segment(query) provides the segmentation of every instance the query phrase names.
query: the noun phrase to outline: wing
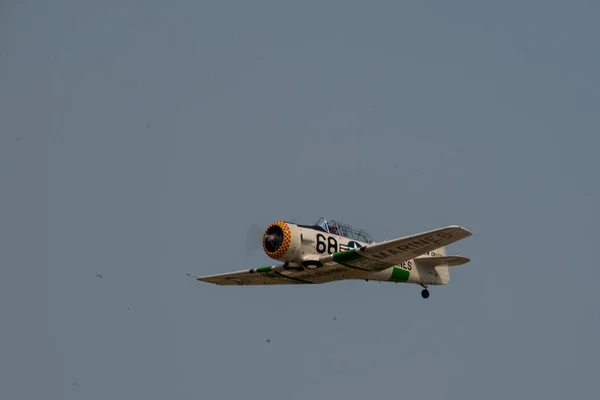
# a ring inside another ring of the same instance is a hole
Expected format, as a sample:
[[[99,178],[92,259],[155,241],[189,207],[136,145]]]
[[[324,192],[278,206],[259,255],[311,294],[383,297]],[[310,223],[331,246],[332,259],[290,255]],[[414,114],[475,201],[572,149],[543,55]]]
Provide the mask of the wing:
[[[336,253],[321,258],[321,261],[325,264],[332,261],[354,269],[372,272],[382,270],[409,260],[434,250],[440,247],[445,246],[472,235],[469,231],[459,226],[449,226],[447,227],[425,232],[418,234],[374,244],[359,248]]]
[[[324,263],[320,268],[292,268],[288,267],[284,264],[268,266],[252,269],[206,276],[195,276],[187,274],[197,280],[220,285],[278,285],[301,284],[316,284],[355,278],[364,275],[364,272],[351,269],[334,261],[329,261]]]
[[[213,275],[203,276],[195,276],[188,274],[197,280],[220,285],[274,285],[297,284],[306,284],[311,282],[295,279],[282,273],[283,265],[276,266],[267,266],[248,270],[244,270]]]

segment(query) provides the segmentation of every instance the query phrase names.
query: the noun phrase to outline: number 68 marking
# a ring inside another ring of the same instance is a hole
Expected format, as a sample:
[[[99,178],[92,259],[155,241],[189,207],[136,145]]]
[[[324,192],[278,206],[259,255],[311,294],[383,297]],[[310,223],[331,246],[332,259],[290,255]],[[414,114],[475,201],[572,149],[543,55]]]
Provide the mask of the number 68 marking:
[[[329,254],[337,253],[338,249],[338,245],[337,240],[333,237],[328,237],[326,242],[325,239],[327,238],[321,234],[317,234],[316,251],[321,254],[327,252]]]

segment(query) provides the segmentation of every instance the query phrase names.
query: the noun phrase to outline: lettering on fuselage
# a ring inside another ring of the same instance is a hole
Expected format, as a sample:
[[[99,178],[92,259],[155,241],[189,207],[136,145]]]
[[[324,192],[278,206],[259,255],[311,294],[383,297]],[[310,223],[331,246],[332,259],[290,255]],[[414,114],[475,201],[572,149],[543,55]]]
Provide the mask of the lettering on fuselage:
[[[408,260],[410,261],[403,262],[397,265],[399,267],[407,270],[410,271],[412,270],[412,260]]]

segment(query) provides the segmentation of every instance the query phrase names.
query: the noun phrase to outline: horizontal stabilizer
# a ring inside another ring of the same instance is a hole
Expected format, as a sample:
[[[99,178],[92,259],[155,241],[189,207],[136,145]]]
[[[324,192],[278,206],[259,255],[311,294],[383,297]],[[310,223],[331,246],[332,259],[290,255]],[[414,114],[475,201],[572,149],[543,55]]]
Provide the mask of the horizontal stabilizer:
[[[470,259],[465,257],[459,256],[448,256],[436,257],[427,256],[423,257],[418,257],[414,260],[419,264],[425,266],[433,267],[442,265],[449,266],[456,266],[468,263]]]

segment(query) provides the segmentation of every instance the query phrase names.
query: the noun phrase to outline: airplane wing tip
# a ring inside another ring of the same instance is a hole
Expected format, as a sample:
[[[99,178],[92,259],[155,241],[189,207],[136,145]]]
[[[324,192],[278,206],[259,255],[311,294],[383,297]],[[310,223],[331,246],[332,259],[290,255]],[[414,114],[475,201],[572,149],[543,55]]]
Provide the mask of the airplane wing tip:
[[[451,225],[447,227],[450,229],[456,229],[462,231],[467,236],[471,236],[473,233],[464,227],[460,225]]]
[[[209,277],[203,276],[199,276],[193,275],[188,273],[187,276],[194,278],[194,280],[198,281],[202,281],[211,283],[213,283],[206,279]]]

